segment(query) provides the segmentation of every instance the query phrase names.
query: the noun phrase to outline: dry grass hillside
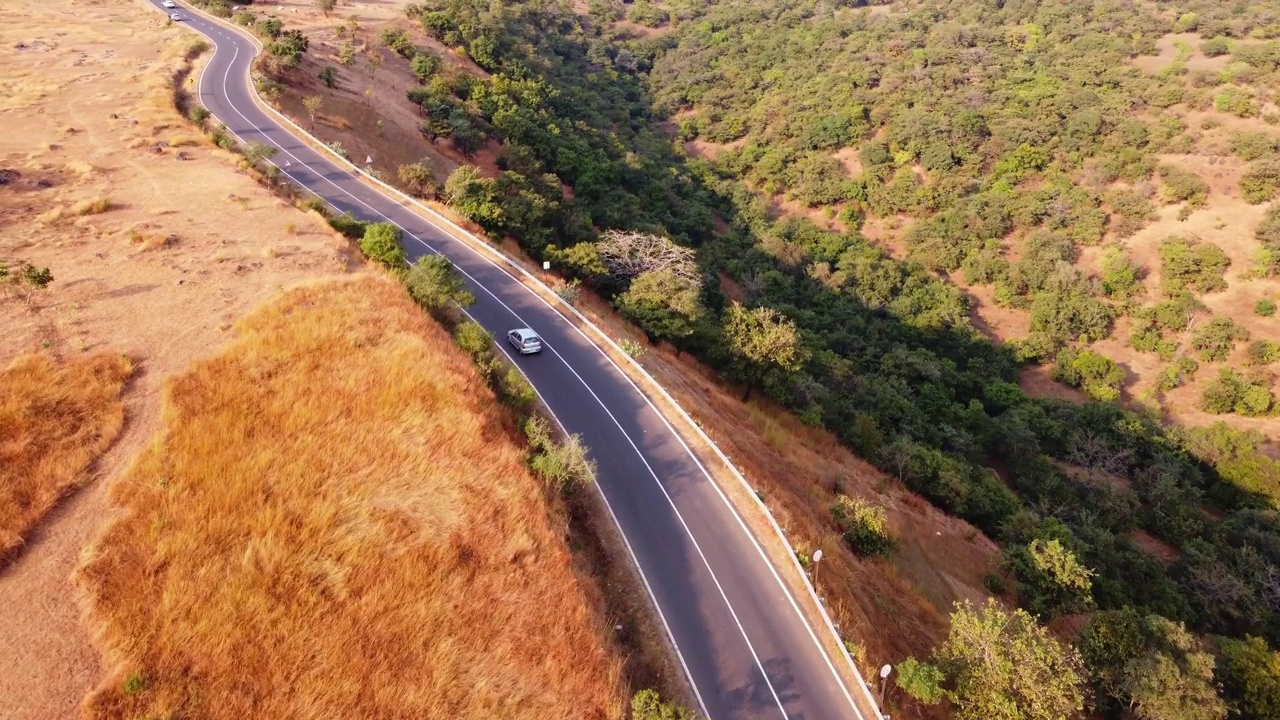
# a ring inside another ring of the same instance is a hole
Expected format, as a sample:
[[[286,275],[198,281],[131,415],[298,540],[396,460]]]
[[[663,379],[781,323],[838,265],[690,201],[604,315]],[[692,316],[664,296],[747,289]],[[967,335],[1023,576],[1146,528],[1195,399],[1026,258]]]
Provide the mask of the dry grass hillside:
[[[128,357],[100,354],[78,358],[60,366],[46,355],[28,355],[17,358],[0,375],[0,564],[21,547],[25,535],[55,503],[87,478],[86,469],[108,448],[123,426],[123,406],[119,397],[133,366]]]
[[[45,398],[85,391],[85,418],[102,430],[118,427],[116,441],[85,426],[83,440],[105,454],[73,471],[70,454],[52,481],[69,491],[24,536],[24,543],[0,574],[0,648],[0,716],[12,720],[73,717],[84,697],[101,679],[101,659],[82,623],[70,577],[82,550],[109,515],[105,481],[120,471],[159,426],[161,382],[226,341],[233,322],[281,290],[304,279],[348,275],[352,252],[320,219],[276,199],[234,166],[235,158],[204,141],[172,108],[174,74],[185,77],[193,37],[179,25],[165,28],[160,14],[133,3],[51,0],[33,4],[0,4],[0,222],[0,259],[12,268],[25,261],[50,270],[54,278],[45,290],[0,292],[0,369],[27,355],[20,365],[53,375],[37,389]],[[32,436],[62,443],[74,438],[46,434],[40,429],[53,422],[66,431],[70,405],[40,406],[58,415],[27,414],[13,436],[5,428],[1,466],[11,468],[12,437]],[[110,367],[126,355],[135,368],[115,400],[104,397],[120,382]],[[81,384],[99,363],[107,366],[94,388]],[[44,450],[39,442],[19,451]],[[0,389],[6,407],[13,395]]]
[[[621,718],[617,661],[603,643],[602,623],[592,610],[540,484],[531,476],[485,384],[464,353],[391,282],[370,279],[295,289],[238,324],[239,337],[218,357],[200,363],[167,386],[164,429],[113,488],[112,499],[127,513],[93,546],[79,575],[92,603],[92,623],[112,662],[111,673],[89,702],[90,717],[197,715],[210,718],[283,717]]]

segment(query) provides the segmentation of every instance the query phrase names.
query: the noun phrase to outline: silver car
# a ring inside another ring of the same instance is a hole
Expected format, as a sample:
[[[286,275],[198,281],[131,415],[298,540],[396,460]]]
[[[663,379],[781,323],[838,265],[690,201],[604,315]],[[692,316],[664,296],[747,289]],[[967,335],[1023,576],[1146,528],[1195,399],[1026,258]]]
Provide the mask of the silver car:
[[[508,334],[508,340],[521,355],[537,353],[542,350],[542,344],[540,336],[533,330],[529,328],[512,329]]]

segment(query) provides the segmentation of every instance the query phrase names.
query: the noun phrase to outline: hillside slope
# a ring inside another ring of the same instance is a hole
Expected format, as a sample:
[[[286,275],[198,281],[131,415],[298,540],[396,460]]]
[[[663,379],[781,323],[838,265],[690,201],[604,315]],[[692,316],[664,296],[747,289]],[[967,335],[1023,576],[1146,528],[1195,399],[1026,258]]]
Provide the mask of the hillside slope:
[[[605,644],[603,626],[573,569],[557,518],[470,358],[391,281],[369,280],[314,285],[290,291],[238,324],[238,336],[222,353],[174,379],[166,389],[165,427],[113,488],[112,501],[126,513],[95,543],[78,575],[92,605],[92,622],[113,668],[88,705],[91,718],[180,713],[212,718],[313,715],[397,718],[620,718],[619,662]]]

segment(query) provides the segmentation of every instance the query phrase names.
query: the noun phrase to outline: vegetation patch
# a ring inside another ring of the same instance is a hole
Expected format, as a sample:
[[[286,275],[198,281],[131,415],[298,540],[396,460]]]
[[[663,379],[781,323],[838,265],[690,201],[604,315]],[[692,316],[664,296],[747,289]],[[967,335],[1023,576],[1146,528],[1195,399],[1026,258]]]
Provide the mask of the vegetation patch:
[[[100,354],[58,364],[46,355],[28,355],[17,358],[0,375],[0,487],[0,561],[19,551],[25,536],[57,501],[86,480],[89,467],[111,445],[123,425],[124,415],[120,394],[134,367],[128,357]]]

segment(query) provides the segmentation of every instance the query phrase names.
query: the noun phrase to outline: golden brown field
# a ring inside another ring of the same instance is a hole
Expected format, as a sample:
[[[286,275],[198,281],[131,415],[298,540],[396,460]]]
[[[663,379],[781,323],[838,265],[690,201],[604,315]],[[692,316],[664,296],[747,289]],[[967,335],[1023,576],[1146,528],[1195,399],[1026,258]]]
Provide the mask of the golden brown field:
[[[97,639],[108,654],[111,671],[87,703],[89,717],[139,717],[618,718],[623,713],[618,659],[606,648],[602,627],[577,576],[562,537],[564,522],[526,468],[489,390],[464,354],[392,282],[369,278],[296,288],[242,321],[225,351],[172,380],[166,388],[163,430],[112,488],[111,497],[125,512],[91,548],[79,573]]]
[[[20,548],[27,533],[54,504],[86,479],[85,469],[107,449],[119,433],[124,420],[120,393],[134,366],[128,357],[97,354],[59,365],[45,355],[28,355],[17,358],[0,375],[0,563]]]

